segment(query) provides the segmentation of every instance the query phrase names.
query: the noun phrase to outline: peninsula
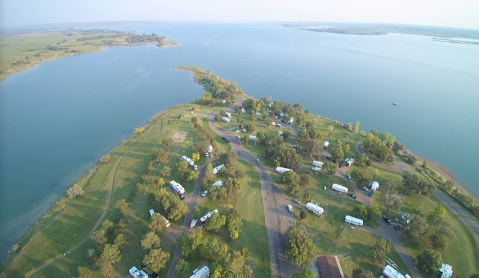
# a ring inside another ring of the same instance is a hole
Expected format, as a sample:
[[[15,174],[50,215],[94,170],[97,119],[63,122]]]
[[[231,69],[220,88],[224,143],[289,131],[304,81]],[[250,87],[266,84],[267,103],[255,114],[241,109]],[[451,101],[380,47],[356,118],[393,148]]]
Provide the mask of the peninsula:
[[[149,35],[145,34],[139,35],[134,32],[110,30],[100,30],[96,29],[92,30],[67,29],[60,31],[38,32],[33,31],[27,32],[10,34],[1,34],[0,47],[2,50],[0,53],[0,81],[5,79],[7,75],[32,67],[39,63],[55,59],[89,52],[102,51],[103,47],[110,46],[131,46],[143,44],[153,44],[159,47],[177,46],[180,43],[167,40],[165,36],[161,36],[153,33]]]
[[[204,87],[204,93],[192,102],[178,105],[160,112],[113,149],[71,186],[55,204],[13,247],[0,269],[0,277],[68,277],[124,277],[131,271],[143,271],[152,277],[189,277],[196,268],[209,273],[211,277],[307,277],[314,274],[317,255],[335,255],[345,277],[378,277],[381,272],[394,266],[412,277],[433,277],[442,262],[451,265],[456,276],[466,277],[479,272],[479,252],[477,221],[455,202],[445,195],[449,192],[461,202],[462,194],[452,181],[442,180],[426,161],[422,163],[388,132],[361,131],[359,123],[341,123],[309,112],[301,103],[291,104],[267,97],[255,99],[248,96],[234,83],[198,67],[183,66],[174,68],[193,71],[193,80]],[[467,208],[475,213],[479,207],[474,199]],[[364,220],[353,225],[344,222],[352,217]]]

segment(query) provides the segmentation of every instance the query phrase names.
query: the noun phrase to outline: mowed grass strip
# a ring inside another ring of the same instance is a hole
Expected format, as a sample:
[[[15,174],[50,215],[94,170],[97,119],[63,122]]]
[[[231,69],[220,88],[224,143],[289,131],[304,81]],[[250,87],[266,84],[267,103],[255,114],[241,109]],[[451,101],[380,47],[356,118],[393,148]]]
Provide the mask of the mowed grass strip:
[[[253,271],[253,277],[271,277],[270,260],[269,248],[266,230],[262,193],[259,175],[253,165],[244,161],[239,161],[236,168],[244,171],[246,176],[243,182],[243,188],[235,195],[223,200],[217,200],[213,201],[206,196],[200,206],[204,212],[217,208],[221,211],[228,203],[238,210],[243,223],[240,234],[238,239],[232,241],[226,226],[221,228],[218,232],[206,232],[205,234],[211,239],[216,238],[222,243],[228,244],[232,250],[240,251],[245,246],[248,250],[252,259],[251,267]]]

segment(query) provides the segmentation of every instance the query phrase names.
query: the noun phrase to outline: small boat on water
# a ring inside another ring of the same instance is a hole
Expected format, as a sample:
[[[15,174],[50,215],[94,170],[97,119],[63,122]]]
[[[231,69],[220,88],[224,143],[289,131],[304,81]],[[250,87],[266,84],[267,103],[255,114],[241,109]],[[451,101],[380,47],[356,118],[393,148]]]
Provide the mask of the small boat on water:
[[[397,106],[397,103],[395,102],[394,101],[393,105]]]

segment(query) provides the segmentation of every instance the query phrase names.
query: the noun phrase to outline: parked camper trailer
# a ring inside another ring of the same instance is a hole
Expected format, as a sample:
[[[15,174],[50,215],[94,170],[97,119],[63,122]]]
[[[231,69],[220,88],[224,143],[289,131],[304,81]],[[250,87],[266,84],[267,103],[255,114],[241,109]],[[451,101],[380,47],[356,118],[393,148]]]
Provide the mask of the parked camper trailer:
[[[227,117],[222,117],[222,121],[228,123],[230,123],[230,119]]]
[[[220,179],[219,181],[214,182],[213,185],[214,186],[220,187],[224,184],[223,183]]]
[[[207,219],[211,217],[213,213],[219,213],[218,209],[216,209],[214,210],[209,212],[205,215],[199,219],[199,221],[202,225],[203,224],[205,223]]]
[[[374,191],[378,189],[379,187],[379,183],[375,181],[371,181],[369,184],[369,185],[371,189],[372,190]]]
[[[208,148],[208,152],[211,153],[213,152],[213,148],[212,145],[209,145]]]
[[[185,189],[183,188],[181,184],[178,183],[173,180],[171,182],[170,180],[170,185],[172,189],[176,192],[180,194],[184,194],[185,193]]]
[[[223,168],[226,166],[223,164],[222,164],[218,166],[213,169],[213,173],[216,174]]]
[[[346,214],[345,221],[346,223],[357,226],[363,226],[363,220],[347,215]]]
[[[317,167],[321,167],[319,168],[323,167],[324,163],[319,161],[313,161],[312,165]]]
[[[404,275],[399,272],[389,265],[386,265],[383,270],[382,273],[385,277],[392,278],[411,278],[410,276],[406,274]]]
[[[189,158],[188,157],[183,155],[183,156],[180,157],[180,160],[184,160],[187,161],[188,165],[193,167],[194,166],[194,162]]]
[[[256,136],[253,135],[249,135],[249,140],[252,141],[256,141]]]
[[[276,172],[280,173],[281,174],[282,174],[289,171],[293,171],[292,169],[281,167],[277,167],[276,170]]]
[[[326,140],[323,144],[323,148],[326,149],[329,147],[329,142],[327,141]]]
[[[210,269],[206,266],[204,266],[204,267],[200,269],[193,273],[193,275],[189,277],[191,278],[204,278],[209,277],[210,271]]]
[[[130,276],[134,278],[148,278],[148,276],[144,271],[137,269],[134,265],[129,271]]]
[[[332,187],[333,190],[343,193],[347,193],[348,192],[348,188],[338,184],[333,184]]]
[[[291,124],[294,122],[294,118],[290,118],[290,120],[286,123]]]
[[[324,209],[321,207],[310,202],[309,201],[306,205],[306,208],[313,212],[314,214],[319,215],[323,214],[324,213]]]

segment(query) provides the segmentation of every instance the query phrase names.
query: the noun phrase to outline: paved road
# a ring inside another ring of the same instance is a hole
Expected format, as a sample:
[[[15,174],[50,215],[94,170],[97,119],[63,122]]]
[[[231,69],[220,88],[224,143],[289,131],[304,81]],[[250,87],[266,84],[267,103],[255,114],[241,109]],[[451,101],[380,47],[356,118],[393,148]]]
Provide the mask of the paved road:
[[[231,140],[231,144],[232,150],[238,154],[238,158],[244,160],[251,162],[260,175],[260,179],[262,192],[266,226],[271,262],[271,267],[273,278],[284,278],[289,277],[293,274],[302,271],[290,263],[285,254],[286,244],[285,232],[289,226],[295,223],[293,215],[287,211],[286,205],[290,203],[290,201],[279,188],[275,186],[269,174],[276,174],[273,170],[266,168],[261,162],[257,162],[257,158],[239,144],[239,140],[235,132],[221,129],[215,124],[214,117],[217,112],[207,113],[207,117],[210,126],[217,134],[224,136]]]
[[[473,232],[479,241],[479,225],[478,221],[466,212],[465,209],[440,189],[435,189],[434,194],[445,204],[452,210],[460,217],[461,217]],[[381,163],[374,159],[375,158],[369,157],[372,163],[379,167],[390,170],[396,171],[401,173],[407,171],[412,174],[417,174],[411,168],[402,161],[394,157],[394,165],[385,164]],[[356,150],[360,153],[365,153],[362,143],[356,144]]]
[[[386,224],[381,218],[380,226],[379,228],[375,228],[363,226],[361,228],[371,233],[389,240],[393,245],[404,261],[409,269],[409,271],[413,277],[418,278],[422,277],[417,269],[414,264],[411,256],[409,256],[404,248],[400,239],[400,231],[395,230],[393,226]],[[400,270],[403,271],[405,270]]]

